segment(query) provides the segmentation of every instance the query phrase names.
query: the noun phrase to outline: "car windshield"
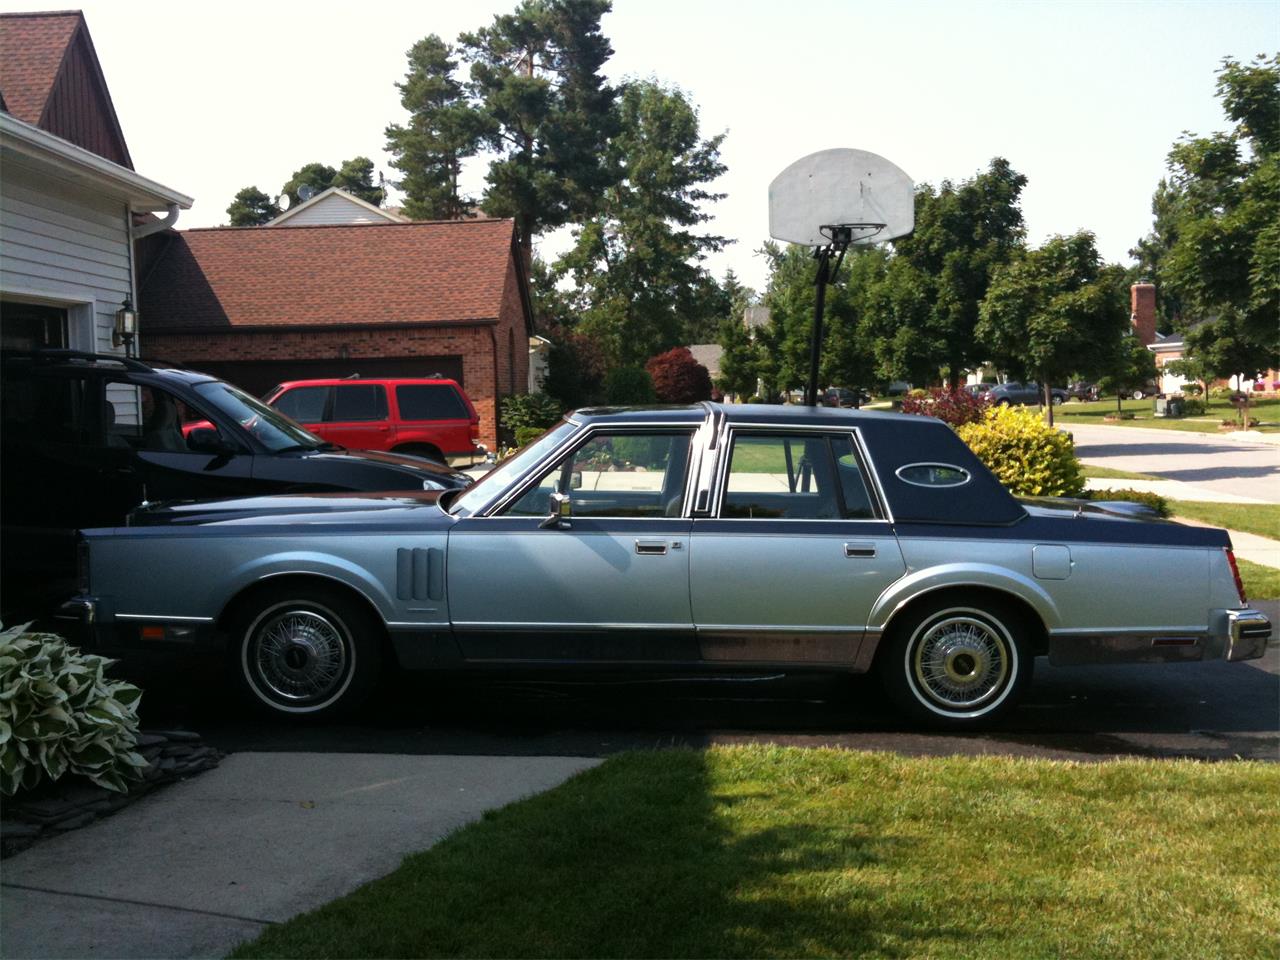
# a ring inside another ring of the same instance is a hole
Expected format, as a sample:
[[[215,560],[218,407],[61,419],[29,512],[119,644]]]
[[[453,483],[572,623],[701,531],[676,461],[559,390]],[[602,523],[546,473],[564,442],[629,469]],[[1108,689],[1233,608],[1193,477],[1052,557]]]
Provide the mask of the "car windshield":
[[[194,390],[212,406],[238,424],[272,452],[277,453],[291,449],[313,450],[328,446],[326,442],[276,410],[226,382],[212,381],[195,385]]]
[[[561,443],[577,427],[567,421],[563,421],[509,458],[503,461],[468,488],[449,506],[449,512],[455,516],[466,517],[473,514],[508,486],[515,479]]]

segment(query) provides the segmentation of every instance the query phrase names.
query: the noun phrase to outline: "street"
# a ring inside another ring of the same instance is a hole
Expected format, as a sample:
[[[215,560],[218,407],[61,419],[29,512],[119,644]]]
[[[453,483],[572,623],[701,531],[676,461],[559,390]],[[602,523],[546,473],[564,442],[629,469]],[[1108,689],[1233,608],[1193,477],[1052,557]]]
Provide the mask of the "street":
[[[1072,423],[1063,426],[1074,436],[1078,457],[1087,462],[1120,470],[1149,474],[1236,496],[1280,504],[1280,444],[1229,440],[1213,435],[1188,432]]]

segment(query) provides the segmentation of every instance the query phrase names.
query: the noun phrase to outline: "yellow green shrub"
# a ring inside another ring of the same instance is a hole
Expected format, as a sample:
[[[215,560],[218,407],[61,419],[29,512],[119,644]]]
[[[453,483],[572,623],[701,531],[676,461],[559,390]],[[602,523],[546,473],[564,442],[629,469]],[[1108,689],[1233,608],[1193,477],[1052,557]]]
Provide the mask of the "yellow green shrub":
[[[1070,437],[1045,423],[1037,412],[1028,408],[1006,406],[989,409],[982,421],[958,426],[955,430],[980,459],[1013,494],[1030,496],[1080,496],[1084,490],[1085,480]]]

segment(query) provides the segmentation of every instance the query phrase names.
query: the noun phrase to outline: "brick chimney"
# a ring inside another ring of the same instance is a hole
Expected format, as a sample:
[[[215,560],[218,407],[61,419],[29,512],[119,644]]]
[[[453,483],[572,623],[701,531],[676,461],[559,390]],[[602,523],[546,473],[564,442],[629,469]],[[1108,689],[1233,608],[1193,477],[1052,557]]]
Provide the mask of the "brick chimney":
[[[1131,322],[1134,334],[1144,346],[1148,346],[1156,340],[1156,292],[1154,284],[1147,282],[1139,282],[1131,285]]]

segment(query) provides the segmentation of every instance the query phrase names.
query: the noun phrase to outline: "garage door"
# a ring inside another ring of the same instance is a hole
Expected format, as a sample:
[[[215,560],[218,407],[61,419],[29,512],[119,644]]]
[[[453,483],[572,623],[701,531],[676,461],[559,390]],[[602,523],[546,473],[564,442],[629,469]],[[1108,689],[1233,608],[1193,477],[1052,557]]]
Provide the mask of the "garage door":
[[[400,377],[421,378],[443,377],[453,379],[465,388],[461,355],[438,357],[415,357],[337,360],[257,361],[216,362],[198,360],[183,361],[182,365],[226,380],[260,398],[277,384],[288,381],[359,376],[366,378]]]

